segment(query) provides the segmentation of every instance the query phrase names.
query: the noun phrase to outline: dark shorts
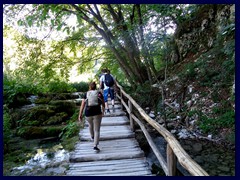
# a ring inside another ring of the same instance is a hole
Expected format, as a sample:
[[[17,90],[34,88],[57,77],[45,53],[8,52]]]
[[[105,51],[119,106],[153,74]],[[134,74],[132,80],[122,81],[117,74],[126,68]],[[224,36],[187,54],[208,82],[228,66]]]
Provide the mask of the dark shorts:
[[[108,100],[108,95],[109,93],[112,101],[114,98],[114,89],[108,88],[109,89],[105,89],[104,92],[104,102],[107,102]]]

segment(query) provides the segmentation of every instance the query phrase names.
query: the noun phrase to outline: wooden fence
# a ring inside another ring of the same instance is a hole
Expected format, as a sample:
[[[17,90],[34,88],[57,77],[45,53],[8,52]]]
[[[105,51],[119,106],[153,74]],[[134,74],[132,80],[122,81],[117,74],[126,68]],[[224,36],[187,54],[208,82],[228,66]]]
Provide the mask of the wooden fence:
[[[168,176],[175,176],[177,171],[177,160],[181,165],[182,167],[188,171],[191,175],[196,176],[209,176],[207,172],[191,158],[181,146],[180,144],[174,136],[166,129],[161,125],[147,115],[145,112],[136,102],[131,96],[127,94],[119,84],[116,85],[119,89],[116,94],[119,99],[121,103],[122,109],[125,108],[129,115],[131,129],[135,132],[134,122],[135,122],[139,125],[147,140],[149,144],[157,158],[160,163],[161,166],[167,177]],[[167,143],[167,147],[166,151],[167,159],[165,160],[153,141],[150,135],[146,129],[143,123],[138,119],[134,113],[133,109],[133,105],[144,120],[148,122],[151,126],[161,134],[166,141]]]

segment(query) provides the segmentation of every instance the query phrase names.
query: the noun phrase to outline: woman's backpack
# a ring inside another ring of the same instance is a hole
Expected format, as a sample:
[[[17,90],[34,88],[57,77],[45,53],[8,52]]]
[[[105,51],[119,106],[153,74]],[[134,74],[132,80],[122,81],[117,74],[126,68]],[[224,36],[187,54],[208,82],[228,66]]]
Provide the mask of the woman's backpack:
[[[98,90],[91,90],[87,92],[86,98],[87,106],[95,106],[99,105],[99,98],[101,100],[98,95],[99,94]]]

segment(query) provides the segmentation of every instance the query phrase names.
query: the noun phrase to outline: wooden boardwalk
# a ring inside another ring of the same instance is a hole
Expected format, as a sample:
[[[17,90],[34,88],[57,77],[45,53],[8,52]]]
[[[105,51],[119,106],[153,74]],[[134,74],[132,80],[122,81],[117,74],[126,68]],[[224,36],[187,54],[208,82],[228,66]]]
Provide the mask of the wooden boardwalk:
[[[103,116],[100,132],[100,140],[99,144],[100,152],[95,152],[93,149],[93,142],[90,137],[87,122],[83,130],[80,131],[80,141],[76,144],[75,149],[70,155],[70,163],[69,168],[66,173],[67,176],[151,176],[152,174],[145,157],[144,158],[144,153],[140,148],[138,142],[136,141],[134,132],[131,131],[128,119],[124,112],[120,110],[120,106],[116,102],[114,114],[110,108],[112,114]]]

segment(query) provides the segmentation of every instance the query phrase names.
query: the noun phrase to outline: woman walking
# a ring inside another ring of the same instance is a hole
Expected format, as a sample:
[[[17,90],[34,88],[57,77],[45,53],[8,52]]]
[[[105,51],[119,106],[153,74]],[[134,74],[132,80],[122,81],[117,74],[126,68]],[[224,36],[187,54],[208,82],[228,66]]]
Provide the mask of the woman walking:
[[[100,129],[103,112],[105,111],[105,104],[104,102],[102,93],[97,90],[96,89],[96,84],[95,82],[91,82],[89,85],[89,91],[84,95],[84,99],[82,101],[79,113],[78,121],[79,119],[80,123],[83,119],[83,112],[85,107],[85,112],[84,112],[89,125],[89,129],[91,137],[94,141],[94,145],[93,149],[97,151],[101,151],[100,150],[98,147],[100,135]],[[102,109],[101,107],[102,105]]]

